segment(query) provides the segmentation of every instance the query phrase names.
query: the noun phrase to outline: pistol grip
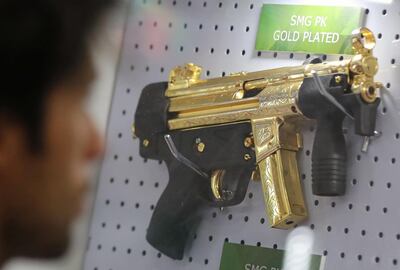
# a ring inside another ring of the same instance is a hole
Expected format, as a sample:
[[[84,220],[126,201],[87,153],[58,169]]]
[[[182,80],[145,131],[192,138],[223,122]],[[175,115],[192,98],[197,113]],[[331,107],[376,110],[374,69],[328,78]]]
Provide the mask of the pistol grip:
[[[258,164],[267,213],[270,225],[275,228],[288,229],[304,220],[307,216],[307,211],[305,207],[305,203],[303,197],[301,185],[299,177],[296,156],[296,151],[281,149],[272,154]]]
[[[170,179],[168,185],[162,194],[154,210],[147,232],[146,239],[152,246],[164,254],[173,259],[182,260],[185,246],[188,241],[189,235],[193,227],[199,222],[198,212],[199,208],[206,204],[201,198],[201,194],[207,187],[207,180],[198,175],[190,169],[176,161],[174,161],[168,164]]]

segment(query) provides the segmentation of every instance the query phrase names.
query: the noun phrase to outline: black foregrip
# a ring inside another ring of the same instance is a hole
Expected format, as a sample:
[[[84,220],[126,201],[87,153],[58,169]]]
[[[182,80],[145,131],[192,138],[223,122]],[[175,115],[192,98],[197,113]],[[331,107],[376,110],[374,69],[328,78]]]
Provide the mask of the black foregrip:
[[[339,113],[331,116],[322,117],[317,120],[317,128],[314,141],[312,156],[312,186],[313,194],[321,196],[337,196],[345,194],[346,184],[346,148],[345,139],[342,131],[343,115]]]
[[[346,187],[346,146],[342,126],[345,115],[341,110],[322,95],[321,95],[313,78],[306,78],[300,90],[299,101],[299,105],[301,110],[305,116],[317,120],[317,130],[315,135],[312,156],[312,190],[314,195],[325,196],[337,196],[344,195]],[[344,105],[343,99],[345,98],[345,90],[349,87],[347,77],[343,74],[332,74],[319,77],[325,88],[339,103]],[[337,81],[337,77],[342,78]]]
[[[207,203],[200,198],[206,186],[207,181],[187,167],[177,162],[168,165],[170,181],[159,200],[155,209],[149,225],[146,238],[152,246],[171,258],[179,260],[183,258],[184,248],[187,242],[190,233],[199,220],[198,213],[199,208]]]

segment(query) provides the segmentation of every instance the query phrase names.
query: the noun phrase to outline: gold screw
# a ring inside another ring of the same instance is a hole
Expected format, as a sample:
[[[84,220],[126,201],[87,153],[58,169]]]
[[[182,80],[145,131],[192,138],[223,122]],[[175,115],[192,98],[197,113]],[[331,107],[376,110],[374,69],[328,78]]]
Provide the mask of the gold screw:
[[[244,146],[247,148],[249,148],[253,146],[253,139],[250,137],[246,137],[244,141]]]
[[[244,156],[244,160],[249,161],[251,158],[252,157],[248,154],[245,154]]]
[[[144,147],[148,147],[150,143],[150,142],[148,139],[144,139],[143,141],[143,145]]]
[[[197,151],[201,153],[203,153],[205,149],[205,144],[203,142],[199,142],[197,145]]]
[[[337,84],[341,83],[342,79],[340,76],[335,76],[335,81]]]

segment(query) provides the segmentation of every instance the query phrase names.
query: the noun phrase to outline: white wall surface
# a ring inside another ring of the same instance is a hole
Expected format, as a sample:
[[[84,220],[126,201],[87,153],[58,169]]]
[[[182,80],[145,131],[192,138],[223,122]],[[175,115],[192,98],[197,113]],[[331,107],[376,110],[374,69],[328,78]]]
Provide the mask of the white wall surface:
[[[108,115],[112,94],[116,69],[119,57],[119,53],[124,30],[124,26],[128,8],[124,1],[107,19],[104,23],[104,25],[100,30],[94,45],[93,54],[97,69],[98,78],[93,85],[93,90],[90,98],[88,101],[88,109],[100,131],[105,136]],[[81,269],[87,243],[88,225],[91,217],[92,201],[96,190],[97,174],[98,167],[95,167],[93,175],[91,193],[88,199],[86,212],[76,223],[73,229],[73,237],[71,247],[68,253],[63,258],[53,261],[36,261],[24,259],[18,259],[10,261],[4,268],[4,270],[72,270]]]

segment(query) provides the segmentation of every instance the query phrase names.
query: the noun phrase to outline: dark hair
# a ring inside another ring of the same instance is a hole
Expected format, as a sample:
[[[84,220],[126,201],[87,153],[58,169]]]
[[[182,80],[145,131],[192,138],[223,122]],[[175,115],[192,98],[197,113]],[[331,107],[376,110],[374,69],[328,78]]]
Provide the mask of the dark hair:
[[[44,104],[45,99],[54,84],[72,74],[82,63],[88,48],[88,39],[97,22],[106,9],[112,5],[113,0],[0,0],[0,85],[1,89],[0,96],[0,113],[21,122],[26,127],[32,148],[37,148],[41,144],[40,139],[41,135]]]

